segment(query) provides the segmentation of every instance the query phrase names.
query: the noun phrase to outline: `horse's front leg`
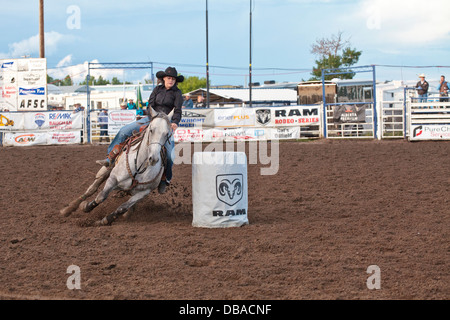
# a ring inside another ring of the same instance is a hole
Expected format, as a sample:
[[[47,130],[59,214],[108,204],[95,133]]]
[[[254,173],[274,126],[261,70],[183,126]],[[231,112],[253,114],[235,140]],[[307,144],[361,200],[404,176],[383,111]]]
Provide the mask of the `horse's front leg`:
[[[102,167],[98,172],[95,179],[94,183],[90,186],[89,187],[83,195],[77,198],[64,208],[60,210],[60,213],[64,216],[68,216],[80,206],[85,200],[87,198],[94,194],[98,189],[101,184],[108,178],[111,172],[111,169],[104,167]]]
[[[117,181],[115,177],[111,176],[110,176],[108,180],[106,181],[105,186],[102,191],[98,194],[94,200],[90,202],[84,202],[80,205],[81,209],[85,212],[90,212],[100,204],[105,201],[110,193],[117,185]]]
[[[128,201],[124,203],[120,206],[112,213],[107,216],[101,220],[97,222],[97,225],[110,225],[119,217],[123,215],[132,207],[138,202],[148,195],[151,191],[151,189],[147,189],[142,191],[141,191],[132,196]]]

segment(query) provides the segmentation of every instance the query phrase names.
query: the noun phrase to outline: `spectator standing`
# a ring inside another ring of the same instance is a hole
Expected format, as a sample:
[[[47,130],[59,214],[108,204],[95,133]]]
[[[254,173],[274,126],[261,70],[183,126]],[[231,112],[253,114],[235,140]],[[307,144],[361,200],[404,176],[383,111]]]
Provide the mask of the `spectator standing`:
[[[108,134],[108,114],[106,110],[107,109],[102,109],[98,116],[98,122],[100,126],[100,138],[99,142],[102,142],[104,137],[106,140],[106,142],[110,142],[110,140]]]
[[[420,103],[427,102],[428,95],[429,83],[425,80],[425,76],[426,75],[423,74],[419,75],[420,81],[416,84],[416,88],[418,92],[418,102]]]
[[[445,81],[445,77],[443,74],[441,77],[440,83],[437,89],[439,90],[440,94],[440,102],[448,102],[448,93],[449,89],[448,82]]]

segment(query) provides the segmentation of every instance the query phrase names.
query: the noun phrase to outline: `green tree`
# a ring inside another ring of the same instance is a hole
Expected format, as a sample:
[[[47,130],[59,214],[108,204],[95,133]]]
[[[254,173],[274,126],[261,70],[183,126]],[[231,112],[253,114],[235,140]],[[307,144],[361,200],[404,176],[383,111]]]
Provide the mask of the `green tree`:
[[[52,84],[55,80],[55,79],[47,74],[47,82],[48,84]]]
[[[322,69],[339,68],[348,68],[354,65],[358,62],[362,52],[352,48],[349,40],[344,40],[342,31],[337,33],[339,34],[333,35],[329,38],[318,39],[311,47],[311,52],[319,59],[315,60],[316,65],[313,69],[312,75],[313,77],[309,80],[321,80],[322,74]],[[347,74],[326,76],[325,80],[330,80],[337,77],[341,79],[352,79],[356,75],[352,72]]]
[[[207,82],[206,78],[200,78],[196,76],[191,76],[193,77],[186,77],[183,82],[178,84],[178,88],[182,91],[183,94],[193,91],[200,88],[204,88],[207,86]]]
[[[124,83],[120,81],[117,77],[113,77],[111,81],[111,84],[114,85],[119,85]]]
[[[62,80],[61,85],[64,86],[72,86],[73,84],[73,82],[70,76],[71,75],[68,75]]]
[[[93,85],[95,81],[95,77],[94,76],[90,76],[89,85],[90,86],[92,86]],[[87,84],[87,76],[86,76],[84,81],[80,82],[79,85],[83,85],[82,86]]]
[[[105,85],[110,84],[110,81],[106,79],[105,79],[100,75],[97,80],[94,81],[94,85]]]

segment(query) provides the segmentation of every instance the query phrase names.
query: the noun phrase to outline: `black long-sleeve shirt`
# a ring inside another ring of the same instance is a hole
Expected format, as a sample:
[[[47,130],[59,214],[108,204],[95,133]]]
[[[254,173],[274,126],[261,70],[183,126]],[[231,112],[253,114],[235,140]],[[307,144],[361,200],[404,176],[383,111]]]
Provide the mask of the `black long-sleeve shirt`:
[[[163,112],[168,115],[174,109],[174,113],[171,122],[178,125],[181,120],[182,114],[182,105],[183,101],[182,94],[181,90],[175,85],[170,89],[166,89],[164,85],[159,85],[154,89],[149,98],[148,105],[148,109],[151,107],[157,112]],[[148,110],[148,114],[150,118],[150,111]]]

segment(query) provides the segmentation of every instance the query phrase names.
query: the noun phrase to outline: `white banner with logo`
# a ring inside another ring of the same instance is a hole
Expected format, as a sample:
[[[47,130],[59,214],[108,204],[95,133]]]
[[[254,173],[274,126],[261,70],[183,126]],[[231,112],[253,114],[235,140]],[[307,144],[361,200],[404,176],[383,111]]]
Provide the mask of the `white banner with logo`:
[[[47,110],[47,76],[46,59],[39,59],[29,58],[27,59],[10,59],[0,60],[0,111],[32,111]]]
[[[54,112],[30,113],[24,113],[25,120],[24,129],[27,130],[53,130],[51,131],[60,130],[73,130],[82,129],[83,119],[83,114],[80,112],[75,113],[71,111],[52,111]]]
[[[49,132],[33,132],[11,133],[4,133],[3,144],[5,146],[22,146],[45,145],[49,145],[72,144],[81,143],[81,131],[70,131],[64,132],[53,131]]]
[[[179,127],[187,128],[210,127],[208,128],[214,127],[214,109],[182,109],[182,118],[179,124]]]
[[[217,108],[219,109],[214,109],[214,126],[217,128],[224,128],[247,127],[255,127],[255,109],[251,108],[233,108],[221,109]]]
[[[11,113],[7,112],[5,113],[1,112],[3,113],[0,113],[0,131],[18,131],[23,130],[24,126],[24,118],[23,114],[19,113]]]
[[[293,106],[291,107],[277,107],[255,108],[256,126],[261,127],[297,126],[320,125],[320,119],[319,106]]]
[[[174,136],[175,142],[209,142],[232,141],[250,141],[273,140],[283,140],[300,139],[300,127],[281,127],[279,128],[215,128],[211,129],[193,128],[179,128],[175,131]]]
[[[108,112],[108,135],[113,136],[117,134],[120,129],[124,126],[128,124],[136,121],[136,110],[112,110]]]
[[[442,125],[435,124],[431,125],[411,125],[411,135],[410,140],[450,140],[450,124]]]

